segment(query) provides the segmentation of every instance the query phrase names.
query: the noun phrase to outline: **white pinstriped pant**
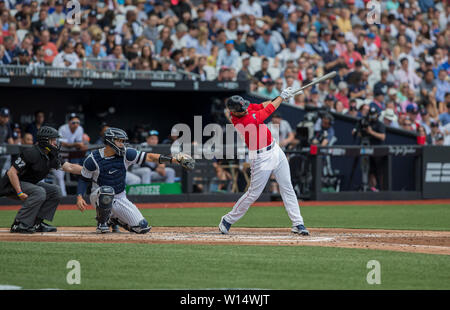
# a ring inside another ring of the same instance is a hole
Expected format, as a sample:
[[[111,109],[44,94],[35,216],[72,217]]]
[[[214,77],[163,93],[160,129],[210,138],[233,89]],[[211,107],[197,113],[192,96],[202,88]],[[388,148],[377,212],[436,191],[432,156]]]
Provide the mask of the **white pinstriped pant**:
[[[276,142],[273,147],[268,151],[257,154],[253,153],[249,155],[251,163],[251,178],[250,185],[247,192],[239,199],[230,212],[226,214],[224,218],[228,223],[233,224],[243,217],[250,207],[259,197],[264,189],[271,174],[274,173],[276,180],[279,184],[280,192],[284,205],[289,217],[292,222],[293,226],[304,224],[300,211],[298,200],[292,185],[291,181],[289,165],[286,156]]]
[[[111,218],[118,218],[122,222],[129,225],[130,227],[134,226],[138,226],[140,221],[145,219],[139,210],[132,202],[127,199],[125,191],[114,196]],[[100,188],[98,188],[91,193],[90,197],[90,201],[93,206],[98,207],[98,199],[99,195],[98,195]]]

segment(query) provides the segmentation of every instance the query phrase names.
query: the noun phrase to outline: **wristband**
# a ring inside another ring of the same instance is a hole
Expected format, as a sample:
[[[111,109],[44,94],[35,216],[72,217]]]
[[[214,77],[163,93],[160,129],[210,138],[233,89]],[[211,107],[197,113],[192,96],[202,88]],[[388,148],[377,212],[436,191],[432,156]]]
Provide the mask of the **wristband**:
[[[25,194],[21,191],[22,192],[17,193],[17,196],[20,197]]]
[[[172,158],[174,158],[170,155],[160,155],[158,162],[161,164],[165,163],[169,163],[169,165],[172,161]]]

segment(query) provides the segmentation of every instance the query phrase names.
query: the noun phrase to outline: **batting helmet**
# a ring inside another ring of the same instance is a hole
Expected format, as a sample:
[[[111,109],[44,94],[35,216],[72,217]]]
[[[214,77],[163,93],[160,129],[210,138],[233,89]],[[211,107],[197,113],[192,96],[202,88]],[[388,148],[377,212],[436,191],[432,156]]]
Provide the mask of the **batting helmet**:
[[[250,102],[248,100],[244,100],[241,96],[235,95],[227,99],[226,103],[226,107],[232,112],[242,112],[246,111],[249,106]]]
[[[124,140],[124,144],[128,141],[128,137],[125,131],[121,129],[118,128],[114,128],[110,127],[105,131],[104,138],[104,144],[109,146],[113,148],[117,155],[122,156],[126,155],[125,154],[125,147],[120,147],[116,145],[115,140],[118,139]]]
[[[42,147],[43,148],[47,148],[51,151],[59,151],[60,147],[60,144],[58,140],[57,145],[58,146],[54,146],[48,142],[51,139],[55,139],[62,138],[57,130],[51,127],[47,126],[42,126],[38,131],[36,135],[36,139],[38,143],[38,145]]]

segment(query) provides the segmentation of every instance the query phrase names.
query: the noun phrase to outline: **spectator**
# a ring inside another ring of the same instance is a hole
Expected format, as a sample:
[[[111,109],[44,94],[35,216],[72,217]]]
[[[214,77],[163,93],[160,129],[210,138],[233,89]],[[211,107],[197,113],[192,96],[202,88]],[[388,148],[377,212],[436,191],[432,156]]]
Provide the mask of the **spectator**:
[[[251,32],[248,32],[246,38],[244,42],[237,42],[236,50],[240,53],[241,53],[241,55],[245,53],[251,56],[258,56],[258,54],[255,47],[255,41],[256,35],[253,31],[249,31]]]
[[[216,65],[218,67],[227,66],[225,67],[236,68],[237,66],[237,62],[239,57],[239,53],[234,49],[234,41],[232,40],[227,40],[225,43],[225,48],[219,51],[218,57]]]
[[[86,152],[87,148],[83,141],[84,130],[80,123],[80,118],[74,113],[70,113],[67,123],[59,127],[58,131],[61,137],[61,146],[72,150],[76,150],[82,152]],[[64,177],[65,172],[61,170],[54,170],[53,173],[59,186],[61,190],[62,196],[67,196]],[[84,153],[82,156],[75,158],[71,158],[68,162],[79,164],[81,164],[84,157]]]
[[[440,138],[439,134],[443,135],[439,127],[439,122],[432,120],[430,123],[430,132],[427,136],[427,140],[428,144],[432,145],[436,145],[437,139]]]
[[[3,143],[12,144],[14,143],[12,136],[12,132],[13,133],[9,123],[10,117],[10,112],[8,108],[1,108],[0,111],[0,144],[5,144]]]
[[[252,79],[252,75],[249,70],[250,62],[250,57],[248,54],[244,54],[246,55],[242,56],[242,66],[240,70],[237,75],[237,80],[248,80]]]
[[[230,12],[230,6],[228,2],[228,0],[221,0],[219,5],[219,9],[216,11],[215,16],[218,20],[223,26],[227,25],[228,21],[232,18],[232,14]]]
[[[338,88],[338,92],[334,95],[335,98],[343,103],[345,108],[348,108],[349,106],[348,90],[348,86],[346,82],[342,81],[343,82],[339,82]]]
[[[349,69],[354,69],[356,61],[360,61],[362,64],[363,60],[361,54],[354,50],[354,44],[351,40],[346,43],[346,50],[342,55],[343,59],[344,59],[346,64]]]
[[[12,36],[7,36],[3,38],[4,49],[4,53],[2,59],[3,64],[10,64],[14,62],[16,62],[16,57],[18,56],[19,48],[14,44],[14,40]]]
[[[276,56],[275,51],[275,50],[272,43],[271,42],[271,36],[272,34],[270,30],[265,30],[262,35],[258,40],[256,40],[255,46],[256,52],[257,52],[259,56],[269,57],[273,58]]]
[[[58,53],[56,46],[53,42],[50,42],[50,34],[48,30],[42,30],[40,36],[40,40],[44,53],[44,61],[47,65],[51,65],[52,64],[54,59]]]
[[[44,124],[45,120],[45,114],[43,111],[39,110],[34,113],[34,122],[30,123],[26,128],[25,132],[31,134],[33,138],[33,142],[35,143],[37,142],[36,137],[36,135],[39,129]]]
[[[282,148],[286,148],[289,144],[293,142],[295,138],[295,135],[288,121],[284,120],[280,114],[274,113],[271,120],[267,125],[272,134],[274,138]]]
[[[411,120],[411,127],[415,132],[420,125],[419,118],[418,120],[418,115],[419,111],[417,105],[413,104],[409,104],[406,108],[406,113],[407,117]]]
[[[448,79],[448,74],[446,70],[442,69],[439,72],[438,78],[436,81],[436,88],[437,86],[436,94],[436,98],[437,102],[441,102],[444,103],[445,101],[445,97],[447,93],[450,93],[450,83]]]
[[[198,41],[198,45],[196,49],[197,54],[205,56],[209,55],[211,51],[212,45],[211,41],[208,38],[208,29],[205,27],[201,27],[199,30]]]
[[[187,33],[188,29],[186,25],[182,23],[181,23],[176,26],[176,33],[171,36],[170,39],[172,40],[174,49],[182,49],[185,45],[186,47],[187,39]]]
[[[388,81],[388,71],[386,70],[381,70],[381,79],[374,85],[373,90],[374,94],[379,93],[383,94],[384,98],[388,96],[388,89],[394,86],[394,84],[393,83]]]
[[[447,110],[446,112],[442,113],[439,115],[439,119],[443,126],[445,126],[450,123],[450,102],[447,102],[446,108]],[[446,93],[448,94],[445,96],[449,97],[450,95],[450,93]]]
[[[25,145],[32,145],[34,144],[33,139],[33,137],[31,133],[28,133],[26,132],[23,137],[22,140],[22,144]]]
[[[168,167],[164,164],[160,164],[151,162],[145,162],[146,166],[151,169],[150,178],[151,182],[155,182],[174,183],[175,181],[175,169]],[[156,130],[150,130],[146,140],[146,142],[141,146],[146,147],[154,146],[159,144],[159,132]]]
[[[9,122],[10,120],[10,112],[8,108],[0,108],[0,144],[14,144],[13,133]],[[3,176],[9,168],[11,163],[11,155],[5,154],[7,155],[0,155],[0,159],[1,175]]]
[[[121,70],[125,68],[125,56],[123,55],[122,46],[120,45],[115,45],[112,51],[112,54],[104,58],[106,59],[111,60],[113,60],[104,64],[105,68],[105,69],[112,70]]]
[[[408,58],[405,57],[400,60],[401,65],[400,69],[396,71],[395,76],[397,83],[397,85],[403,83],[408,83],[409,87],[413,90],[417,90],[416,89],[420,83],[420,79],[414,71],[410,70]]]
[[[95,143],[93,144],[98,145],[104,145],[104,134],[109,127],[106,123],[102,123],[99,135],[99,137]]]
[[[297,51],[297,46],[296,41],[292,39],[288,43],[288,47],[284,49],[278,54],[276,55],[276,59],[280,61],[281,66],[284,67],[290,59],[291,60],[295,60],[300,58],[301,57],[301,53],[298,49]]]
[[[357,117],[358,115],[357,103],[356,99],[351,99],[349,103],[349,107],[347,112],[346,114],[353,117]]]
[[[273,86],[275,86],[275,82],[272,79],[268,78],[267,79],[263,79],[263,81],[264,87],[259,90],[259,94],[260,94],[263,96],[270,98],[276,98],[280,94],[276,88]]]
[[[399,125],[397,121],[397,117],[392,109],[387,109],[381,112],[381,119],[385,126],[389,126],[395,128],[399,128]]]
[[[63,68],[77,68],[78,64],[80,63],[80,59],[79,58],[74,51],[74,47],[72,43],[70,42],[69,42],[63,45],[63,52],[59,53],[54,59],[52,63],[53,68],[54,67]]]
[[[254,74],[254,77],[261,83],[262,83],[264,78],[267,79],[272,79],[272,78],[268,71],[269,66],[269,62],[268,58],[264,58],[266,57],[262,58],[261,67],[261,69]]]

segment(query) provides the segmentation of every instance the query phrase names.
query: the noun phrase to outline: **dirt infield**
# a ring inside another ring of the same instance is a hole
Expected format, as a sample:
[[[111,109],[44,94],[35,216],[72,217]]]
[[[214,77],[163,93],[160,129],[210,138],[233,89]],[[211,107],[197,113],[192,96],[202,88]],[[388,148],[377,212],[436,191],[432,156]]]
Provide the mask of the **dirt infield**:
[[[427,200],[379,200],[357,201],[299,201],[300,207],[320,206],[362,205],[360,206],[371,205],[423,205],[446,204],[450,204],[450,199],[429,199]],[[176,208],[200,208],[223,207],[233,207],[234,202],[181,202],[177,203],[136,203],[136,206],[140,209],[158,209],[163,208],[167,209]],[[256,202],[251,206],[266,207],[274,207],[283,206],[283,201],[272,201],[270,202]],[[76,204],[63,204],[58,206],[58,210],[77,210]],[[19,205],[0,205],[0,211],[5,210],[19,210],[21,206]],[[93,207],[89,205],[87,209],[93,209]]]
[[[242,245],[302,246],[316,246],[350,248],[371,249],[418,253],[450,255],[450,231],[410,231],[388,230],[350,229],[324,228],[310,228],[311,236],[300,236],[290,233],[290,228],[233,228],[229,235],[221,235],[216,227],[154,227],[150,233],[145,235],[137,235],[126,232],[97,235],[94,227],[60,227],[56,233],[37,233],[30,235],[12,234],[6,229],[0,229],[0,241],[63,242],[121,243],[160,244],[169,243],[173,244]]]

